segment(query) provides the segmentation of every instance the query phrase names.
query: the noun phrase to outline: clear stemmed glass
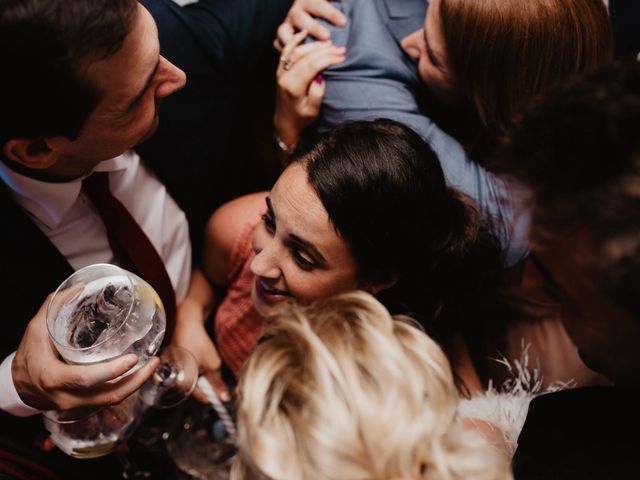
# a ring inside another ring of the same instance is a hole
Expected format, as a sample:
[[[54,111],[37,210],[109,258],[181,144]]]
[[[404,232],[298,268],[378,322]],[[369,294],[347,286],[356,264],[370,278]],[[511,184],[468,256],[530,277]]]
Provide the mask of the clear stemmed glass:
[[[138,364],[124,375],[129,374],[141,367],[147,360],[157,352],[164,337],[166,322],[165,312],[161,301],[153,288],[139,277],[119,267],[108,264],[94,264],[78,270],[60,285],[50,300],[46,314],[46,322],[49,335],[58,351],[68,364],[91,364],[108,360],[130,353],[138,355]],[[103,456],[112,451],[134,431],[143,406],[140,398],[136,393],[115,406],[46,412],[44,416],[45,425],[50,432],[55,443],[66,453],[75,457],[89,458]]]
[[[169,346],[162,349],[159,355],[160,363],[151,376],[140,389],[138,393],[143,403],[154,408],[171,408],[176,406],[186,399],[194,391],[198,377],[198,365],[196,359],[189,350],[175,346]]]
[[[166,322],[164,307],[154,289],[143,279],[125,270],[111,264],[94,264],[78,270],[64,281],[58,288],[47,306],[46,321],[49,334],[61,356],[70,364],[89,364],[109,360],[128,353],[135,353],[138,357],[138,368],[157,352],[164,337]]]
[[[168,425],[171,420],[172,414],[168,415],[163,412],[176,406],[189,397],[195,388],[198,377],[198,363],[191,352],[183,348],[175,346],[169,346],[160,350],[159,355],[160,363],[152,375],[138,391],[136,395],[140,400],[142,408],[141,424],[129,442],[129,453],[119,452],[117,456],[122,467],[124,477],[133,479],[144,478],[155,478],[153,473],[166,456],[164,442],[170,434]]]
[[[180,470],[199,480],[221,480],[228,479],[232,459],[236,452],[236,433],[231,418],[233,402],[221,402],[206,381],[201,377],[198,384],[210,399],[211,404],[202,404],[194,400],[184,403],[174,417],[174,424],[166,441],[166,448],[169,456]]]
[[[64,452],[76,458],[93,458],[108,454],[131,436],[140,423],[143,413],[150,407],[161,409],[174,407],[186,399],[194,390],[198,377],[198,366],[195,357],[186,349],[174,346],[168,346],[161,350],[159,355],[160,363],[153,374],[137,392],[118,404],[100,408],[83,408],[66,411],[53,411],[45,413],[45,425],[49,431],[55,444]],[[155,433],[161,437],[165,436],[165,428],[160,428],[160,432]],[[136,466],[130,462],[130,468]]]

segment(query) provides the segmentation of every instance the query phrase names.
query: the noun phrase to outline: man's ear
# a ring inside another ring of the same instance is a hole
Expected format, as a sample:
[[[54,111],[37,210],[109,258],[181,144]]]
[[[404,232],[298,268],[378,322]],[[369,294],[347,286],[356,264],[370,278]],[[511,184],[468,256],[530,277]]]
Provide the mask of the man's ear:
[[[19,164],[29,169],[45,169],[51,167],[58,161],[59,157],[58,149],[51,148],[47,139],[10,139],[3,145],[3,153],[9,160]]]

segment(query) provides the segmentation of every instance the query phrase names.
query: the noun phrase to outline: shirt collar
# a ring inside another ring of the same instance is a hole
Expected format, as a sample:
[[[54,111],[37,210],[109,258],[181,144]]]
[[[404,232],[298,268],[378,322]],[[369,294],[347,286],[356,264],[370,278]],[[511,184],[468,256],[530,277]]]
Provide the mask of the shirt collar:
[[[8,187],[12,196],[17,203],[49,228],[53,229],[59,226],[65,216],[78,199],[81,189],[83,177],[66,182],[56,183],[37,180],[18,173],[11,169],[4,163],[0,161],[0,178]],[[126,169],[131,163],[130,155],[134,155],[132,151],[128,151],[120,156],[101,162],[95,167],[93,171],[110,172]]]

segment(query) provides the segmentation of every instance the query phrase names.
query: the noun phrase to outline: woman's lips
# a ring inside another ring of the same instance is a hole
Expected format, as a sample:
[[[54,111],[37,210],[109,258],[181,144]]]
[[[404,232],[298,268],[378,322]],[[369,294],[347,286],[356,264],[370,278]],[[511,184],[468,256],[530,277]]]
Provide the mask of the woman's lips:
[[[260,277],[256,277],[255,282],[255,288],[257,293],[260,298],[268,302],[278,301],[283,298],[280,297],[290,297],[290,294],[287,292],[276,288],[270,285],[268,281],[265,280]]]

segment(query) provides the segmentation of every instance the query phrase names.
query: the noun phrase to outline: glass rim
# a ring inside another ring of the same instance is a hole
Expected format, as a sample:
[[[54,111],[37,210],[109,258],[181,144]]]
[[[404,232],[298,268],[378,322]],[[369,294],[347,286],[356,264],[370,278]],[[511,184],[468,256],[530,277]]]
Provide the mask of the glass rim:
[[[104,267],[113,268],[119,270],[128,280],[131,288],[134,289],[134,284],[133,277],[137,277],[132,273],[121,267],[113,264],[105,263],[96,263],[88,265],[77,270],[66,278],[57,288],[49,300],[45,314],[45,321],[49,337],[55,344],[69,351],[78,352],[88,351],[102,345],[109,340],[124,327],[129,319],[133,310],[134,301],[130,302],[127,313],[123,322],[116,328],[105,338],[99,342],[86,347],[75,347],[71,345],[63,343],[56,338],[52,331],[55,319],[50,322],[50,312],[53,302],[56,297],[61,292],[62,286],[75,276],[90,269],[98,267]],[[63,357],[65,356],[60,352]]]
[[[54,423],[62,425],[66,425],[80,422],[110,407],[110,405],[104,405],[100,406],[95,406],[79,407],[75,409],[67,410],[48,410],[43,412],[43,416]],[[77,417],[64,419],[58,418],[65,414],[69,415],[73,415],[73,413],[77,413]],[[86,408],[86,412],[82,410]]]

